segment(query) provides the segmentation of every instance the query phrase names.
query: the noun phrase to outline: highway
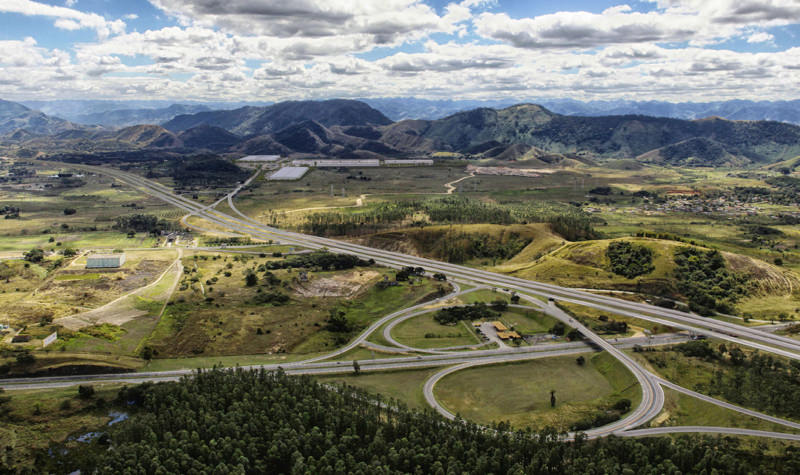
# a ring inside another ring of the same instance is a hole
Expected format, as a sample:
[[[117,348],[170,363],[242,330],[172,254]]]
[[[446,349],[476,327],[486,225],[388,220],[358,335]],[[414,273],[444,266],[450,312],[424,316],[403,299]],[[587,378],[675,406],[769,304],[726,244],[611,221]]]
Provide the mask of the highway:
[[[300,362],[281,365],[282,369],[291,374],[321,374],[353,371],[346,362],[323,361],[343,354],[361,345],[374,332],[386,323],[424,313],[426,308],[462,294],[458,283],[500,288],[519,292],[520,296],[551,316],[576,329],[593,344],[617,358],[636,378],[642,390],[642,403],[618,421],[586,432],[591,438],[615,434],[649,434],[631,430],[646,423],[661,412],[664,402],[663,381],[613,345],[591,331],[555,305],[554,300],[562,300],[648,320],[718,338],[800,360],[800,342],[739,325],[714,320],[683,312],[528,280],[485,271],[319,237],[281,230],[264,225],[239,212],[232,199],[244,184],[225,196],[231,209],[240,217],[231,216],[213,209],[214,204],[205,206],[178,195],[162,185],[132,174],[109,168],[79,165],[75,167],[109,175],[124,183],[235,233],[310,248],[357,255],[382,265],[397,268],[408,266],[423,267],[427,272],[443,272],[454,286],[453,292],[438,299],[390,314],[376,322],[346,346],[329,354]],[[426,350],[428,355],[402,358],[389,358],[359,362],[363,371],[393,370],[445,365],[451,366],[435,375],[425,383],[425,399],[445,417],[453,416],[435,400],[434,389],[436,382],[446,375],[476,365],[512,362],[587,351],[584,347],[540,351],[476,350],[455,353],[441,350]],[[190,372],[140,373],[126,377],[115,375],[87,376],[72,380],[41,378],[2,382],[7,389],[16,389],[71,384],[81,381],[97,381],[100,376],[105,376],[104,381],[133,381],[140,377],[155,380],[172,380]],[[551,299],[546,305],[535,296]],[[277,365],[266,365],[265,369],[278,369]],[[419,351],[412,348],[399,346],[404,350]],[[743,429],[726,428],[733,433]],[[657,428],[663,432],[673,428]]]
[[[257,222],[237,210],[229,194],[228,199],[229,206],[240,218],[233,217],[173,194],[164,186],[129,173],[96,167],[90,167],[94,171],[105,172],[126,183],[216,224],[232,229],[241,234],[249,234],[261,239],[278,239],[285,242],[314,249],[327,249],[334,252],[355,254],[365,258],[372,258],[378,263],[391,267],[416,266],[422,267],[431,272],[441,272],[456,280],[511,289],[530,294],[580,304],[656,322],[771,352],[795,359],[800,358],[800,341],[767,333],[757,329],[711,319],[688,313],[557,286],[442,262],[325,238],[276,229]]]

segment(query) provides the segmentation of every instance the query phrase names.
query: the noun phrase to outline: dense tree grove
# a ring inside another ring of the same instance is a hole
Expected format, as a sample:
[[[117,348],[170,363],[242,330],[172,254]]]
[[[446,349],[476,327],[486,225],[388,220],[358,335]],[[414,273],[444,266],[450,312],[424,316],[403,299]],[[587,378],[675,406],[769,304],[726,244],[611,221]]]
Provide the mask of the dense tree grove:
[[[487,203],[479,200],[461,196],[449,196],[421,200],[377,203],[358,210],[345,212],[338,211],[311,213],[299,227],[302,232],[319,235],[362,235],[372,233],[399,225],[420,214],[427,216],[428,220],[416,222],[415,225],[436,224],[521,224],[537,222],[549,223],[554,232],[569,240],[583,240],[597,237],[591,217],[574,207],[533,204],[503,204]]]
[[[182,187],[189,186],[227,186],[247,178],[248,173],[234,164],[215,155],[200,155],[192,157],[181,158],[170,163],[169,173],[177,185]]]
[[[611,272],[632,279],[641,275],[648,274],[656,268],[653,264],[653,251],[648,247],[630,243],[626,241],[614,241],[607,246],[606,254],[611,265]]]
[[[438,240],[435,254],[446,261],[453,263],[461,263],[471,259],[479,258],[498,259],[508,259],[519,253],[531,242],[531,238],[524,238],[516,233],[510,233],[506,236],[494,236],[483,233],[469,233],[450,231]]]
[[[632,278],[652,272],[656,268],[653,264],[653,251],[649,248],[645,246],[633,244],[626,241],[615,241],[610,243],[606,251],[606,254],[610,262],[611,270],[616,274],[624,276],[628,278]]]
[[[455,324],[462,320],[492,320],[498,318],[499,314],[493,311],[483,302],[476,302],[469,306],[453,307],[447,307],[440,310],[434,315],[434,320],[441,324]]]
[[[675,277],[677,281],[678,290],[688,299],[691,310],[703,315],[711,315],[715,311],[730,312],[735,302],[746,293],[745,278],[731,273],[726,267],[725,260],[717,250],[710,250],[706,251],[695,247],[681,247],[675,250],[674,257],[676,265]]]
[[[797,473],[800,469],[800,454],[791,449],[779,456],[747,453],[738,447],[740,441],[730,438],[693,437],[629,439],[613,437],[589,441],[581,437],[573,442],[563,442],[555,432],[512,432],[503,423],[493,431],[460,420],[448,421],[429,412],[412,411],[392,401],[385,401],[353,387],[327,387],[307,377],[289,377],[281,373],[238,370],[210,370],[176,383],[143,384],[120,391],[119,402],[131,408],[132,417],[111,427],[107,435],[66,453],[56,449],[42,454],[36,468],[50,472],[65,473],[79,468],[83,473],[178,473],[395,474],[404,473],[427,474],[467,473],[484,474],[560,474]]]
[[[135,231],[136,232],[145,232],[153,234],[159,234],[160,232],[174,229],[174,224],[164,219],[160,219],[156,216],[147,214],[132,214],[134,215],[120,216],[116,218],[113,228],[125,232]]]
[[[319,267],[323,270],[344,270],[372,265],[373,261],[369,261],[361,259],[356,256],[348,254],[337,254],[326,252],[314,252],[314,253],[296,256],[282,260],[270,261],[265,264],[265,269],[307,268]]]

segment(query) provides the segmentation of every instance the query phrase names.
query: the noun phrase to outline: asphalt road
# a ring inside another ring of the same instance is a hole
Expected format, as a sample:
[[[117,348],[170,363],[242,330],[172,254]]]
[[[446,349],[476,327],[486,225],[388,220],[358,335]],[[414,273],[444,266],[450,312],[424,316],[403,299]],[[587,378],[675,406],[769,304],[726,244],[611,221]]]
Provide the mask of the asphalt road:
[[[313,249],[326,249],[336,252],[354,254],[389,267],[420,266],[431,272],[442,272],[454,281],[497,287],[522,292],[521,296],[552,316],[577,329],[596,346],[612,354],[634,374],[642,389],[642,402],[621,420],[586,432],[591,438],[612,434],[642,434],[692,431],[698,428],[662,428],[630,431],[656,416],[663,408],[664,396],[661,386],[664,382],[644,369],[634,360],[594,333],[557,307],[554,303],[545,304],[528,295],[536,295],[585,305],[693,331],[800,360],[800,342],[742,326],[713,320],[687,313],[522,279],[446,263],[273,228],[254,221],[236,209],[232,198],[244,185],[238,187],[226,197],[231,208],[240,218],[228,215],[174,194],[168,188],[135,175],[108,168],[79,166],[93,171],[106,174],[224,228],[261,239],[272,239]],[[436,374],[425,384],[426,398],[443,415],[452,416],[436,402],[433,392],[436,382],[445,375],[474,365],[501,363],[585,351],[585,348],[564,348],[554,351],[507,351],[489,350],[464,352],[460,354],[419,356],[408,361],[374,360],[360,363],[363,371],[424,367],[439,364],[456,365]],[[330,354],[297,363],[283,365],[283,369],[291,374],[321,374],[353,371],[346,363],[322,361],[342,354],[360,345],[370,334],[389,321],[409,314],[433,303],[429,302],[385,316],[372,325],[347,346]],[[175,379],[189,372],[139,373],[138,377],[165,380]],[[13,387],[70,383],[40,377],[49,381],[5,382]],[[748,430],[729,428],[713,428],[735,434]],[[438,300],[450,298],[461,293],[456,284],[454,292]],[[116,379],[126,379],[115,374]]]

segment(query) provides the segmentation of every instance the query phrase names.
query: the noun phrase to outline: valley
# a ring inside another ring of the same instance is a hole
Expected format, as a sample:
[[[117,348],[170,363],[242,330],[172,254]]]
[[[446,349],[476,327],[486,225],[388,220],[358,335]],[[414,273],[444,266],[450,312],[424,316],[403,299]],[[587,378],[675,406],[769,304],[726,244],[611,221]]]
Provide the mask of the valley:
[[[0,237],[0,297],[4,306],[0,384],[14,400],[27,394],[69,400],[69,386],[92,383],[112,393],[122,384],[178,380],[201,368],[262,368],[313,377],[326,387],[351,384],[413,408],[432,407],[447,419],[459,415],[475,424],[597,437],[710,427],[717,424],[762,437],[794,440],[798,437],[786,404],[762,405],[756,383],[747,399],[708,386],[710,378],[753,378],[756,366],[734,367],[731,357],[754,362],[773,352],[777,392],[788,389],[797,351],[794,328],[800,318],[800,262],[797,191],[800,175],[779,154],[764,163],[753,154],[699,164],[635,155],[640,149],[621,149],[614,155],[554,146],[547,151],[511,138],[518,145],[479,151],[453,137],[432,139],[445,124],[431,124],[417,144],[436,146],[424,155],[432,164],[314,167],[296,180],[268,180],[270,174],[309,154],[280,148],[278,157],[244,167],[243,152],[180,149],[149,145],[118,152],[41,151],[30,157],[8,156],[0,164],[0,194],[5,226]],[[560,120],[539,109],[521,108],[493,116],[481,111],[479,120],[523,120],[540,124]],[[124,262],[113,269],[86,268],[92,255],[124,256]],[[710,341],[714,363],[684,362],[696,345]],[[35,448],[51,442],[77,447],[61,434],[25,440]],[[469,309],[465,319],[446,323],[438,315],[455,309]],[[205,122],[192,136],[217,139],[225,137]],[[358,123],[351,125],[327,125],[363,135],[373,126]],[[91,419],[65,415],[64,423],[104,421],[101,407]],[[198,118],[186,117],[175,123],[190,128]],[[29,460],[30,453],[15,445],[19,460]],[[247,119],[240,127],[272,127]],[[704,401],[679,390],[698,391]]]

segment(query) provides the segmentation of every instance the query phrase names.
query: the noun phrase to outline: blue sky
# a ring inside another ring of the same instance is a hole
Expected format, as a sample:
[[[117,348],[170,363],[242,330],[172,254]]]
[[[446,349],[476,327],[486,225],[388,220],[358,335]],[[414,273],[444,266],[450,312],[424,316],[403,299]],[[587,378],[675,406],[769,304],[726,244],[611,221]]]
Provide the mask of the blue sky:
[[[800,37],[800,3],[796,0],[648,0],[644,1],[406,0],[227,0],[1,0],[0,5],[0,97],[15,100],[70,98],[268,101],[328,97],[407,97],[524,100],[542,98],[668,100],[703,100],[737,98],[773,100],[797,98],[800,76],[797,61]]]

